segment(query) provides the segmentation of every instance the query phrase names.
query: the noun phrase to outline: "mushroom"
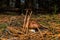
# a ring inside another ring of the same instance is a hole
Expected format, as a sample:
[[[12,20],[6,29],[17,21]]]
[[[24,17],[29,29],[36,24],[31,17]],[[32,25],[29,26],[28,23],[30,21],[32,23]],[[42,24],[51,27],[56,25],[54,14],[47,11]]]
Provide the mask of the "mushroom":
[[[41,25],[36,21],[30,21],[28,29],[29,28],[31,30],[28,30],[33,32],[38,31],[37,27],[38,28],[40,29],[38,30],[44,30],[49,28],[44,27]]]

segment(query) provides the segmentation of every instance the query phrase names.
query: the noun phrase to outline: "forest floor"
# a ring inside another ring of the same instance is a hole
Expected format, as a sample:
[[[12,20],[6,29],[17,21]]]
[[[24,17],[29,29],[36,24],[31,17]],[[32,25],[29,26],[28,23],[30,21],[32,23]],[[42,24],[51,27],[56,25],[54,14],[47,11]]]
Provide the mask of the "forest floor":
[[[35,20],[36,21],[40,24],[41,24],[47,28],[49,29],[44,30],[46,29],[39,30],[41,31],[41,35],[39,32],[40,31],[34,32],[28,32],[28,34],[26,34],[24,33],[24,29],[22,28],[24,19],[24,15],[18,15],[20,16],[16,15],[0,15],[0,40],[60,40],[60,14],[52,14],[54,15],[48,14],[43,15],[45,14],[36,14],[38,15],[33,15],[31,16],[31,20]]]

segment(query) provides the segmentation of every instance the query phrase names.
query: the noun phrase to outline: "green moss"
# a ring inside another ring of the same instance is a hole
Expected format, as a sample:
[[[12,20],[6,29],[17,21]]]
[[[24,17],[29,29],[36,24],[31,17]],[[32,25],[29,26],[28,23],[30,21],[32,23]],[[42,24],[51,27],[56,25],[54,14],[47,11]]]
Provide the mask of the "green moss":
[[[0,29],[4,29],[8,26],[7,25],[6,23],[2,23],[1,25],[0,23]]]

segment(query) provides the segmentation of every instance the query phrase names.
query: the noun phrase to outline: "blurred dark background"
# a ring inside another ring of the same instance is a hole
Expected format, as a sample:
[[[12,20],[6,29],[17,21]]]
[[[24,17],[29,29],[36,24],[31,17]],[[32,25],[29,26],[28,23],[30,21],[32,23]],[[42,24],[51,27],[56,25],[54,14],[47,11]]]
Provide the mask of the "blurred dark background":
[[[25,9],[30,9],[35,13],[56,13],[54,14],[59,13],[60,13],[60,0],[0,0],[0,13],[4,13],[8,12],[6,13],[12,12],[16,12],[18,14],[24,13]]]

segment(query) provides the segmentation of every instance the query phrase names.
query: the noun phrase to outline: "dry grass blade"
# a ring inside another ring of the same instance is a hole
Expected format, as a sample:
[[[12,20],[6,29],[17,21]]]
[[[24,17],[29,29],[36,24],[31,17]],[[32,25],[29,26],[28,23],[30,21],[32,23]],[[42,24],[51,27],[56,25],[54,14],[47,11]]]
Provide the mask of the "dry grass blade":
[[[27,19],[27,15],[28,11],[27,9],[26,14],[24,19],[23,28],[24,28],[26,24]]]
[[[29,8],[28,10],[27,8],[26,13],[24,20],[23,29],[27,30],[26,31],[27,34],[28,32],[28,27],[30,19],[32,12],[31,10],[31,12],[28,16],[27,13],[29,13]]]
[[[39,32],[42,37],[43,40],[43,35],[40,29],[38,28],[37,28]]]
[[[20,31],[15,29],[16,28],[10,27],[6,28],[11,31],[10,32],[17,34],[19,33],[24,34],[24,33]]]
[[[27,23],[26,24],[27,32],[25,33],[28,33],[28,28],[30,19],[32,12],[32,10],[29,16],[28,14]]]

